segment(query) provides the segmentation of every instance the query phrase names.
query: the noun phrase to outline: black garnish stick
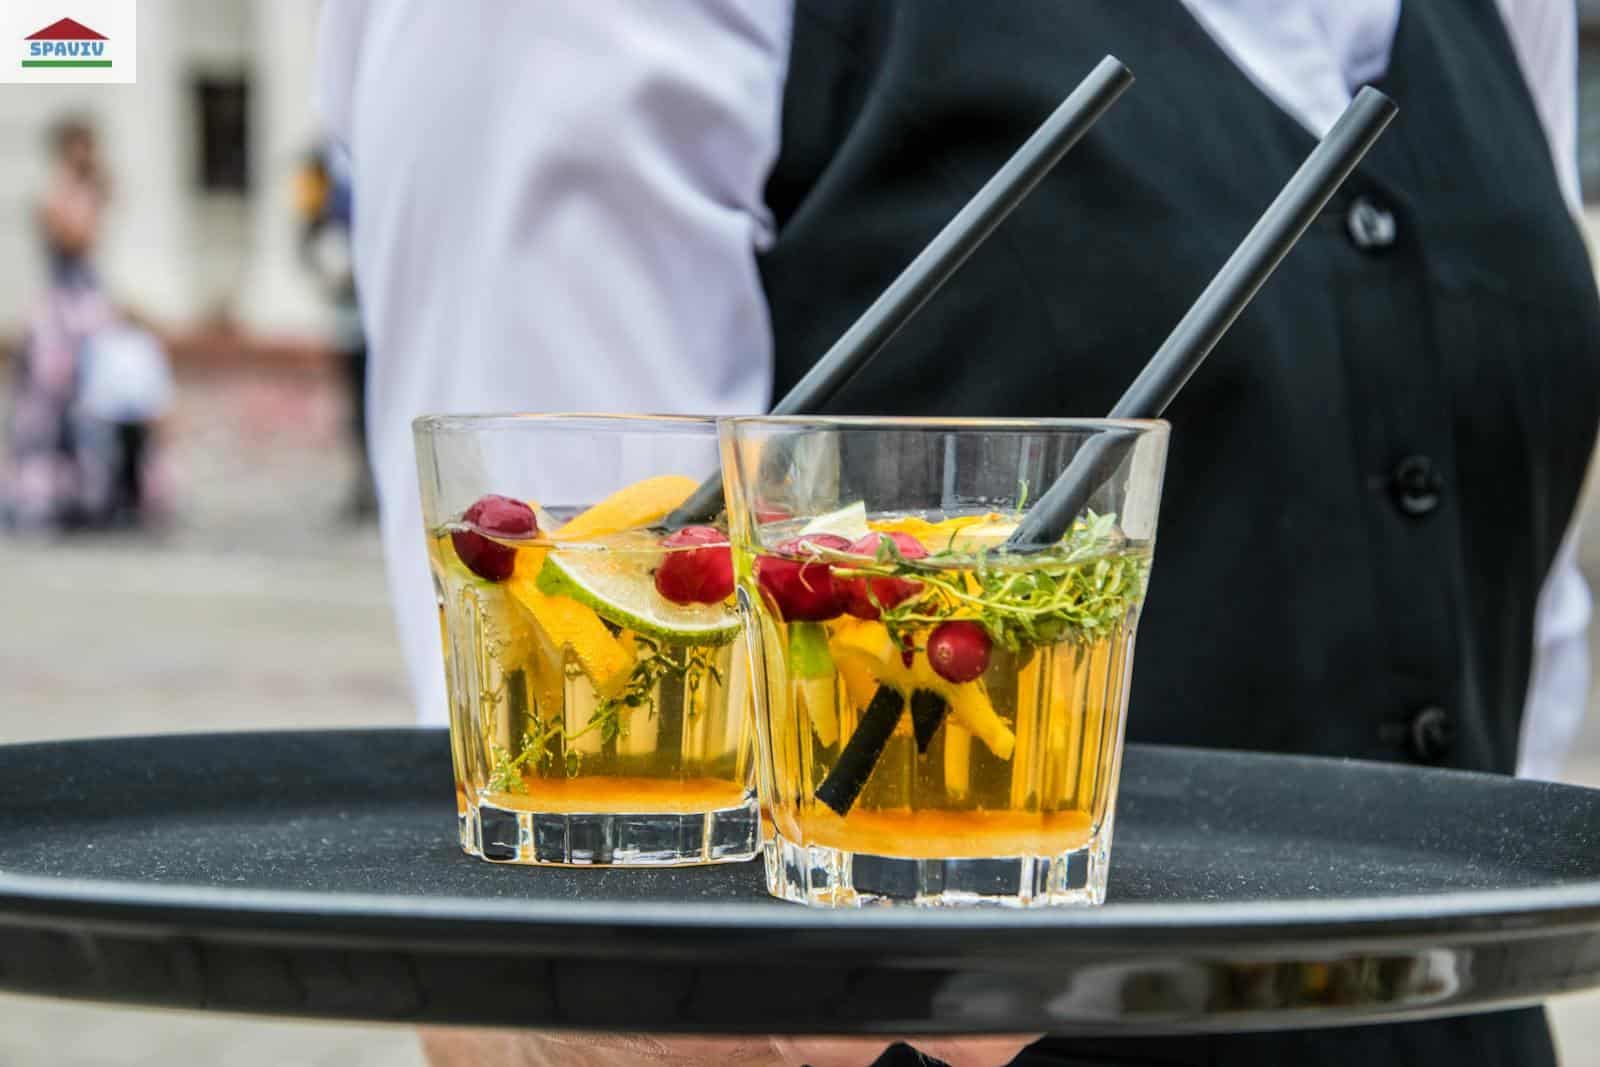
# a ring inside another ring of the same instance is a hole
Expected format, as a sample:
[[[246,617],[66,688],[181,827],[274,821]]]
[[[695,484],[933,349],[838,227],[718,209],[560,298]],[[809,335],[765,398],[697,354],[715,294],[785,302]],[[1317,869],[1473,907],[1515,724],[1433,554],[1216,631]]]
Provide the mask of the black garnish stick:
[[[936,732],[942,723],[949,709],[947,701],[936,692],[926,689],[916,689],[911,696],[910,707],[918,752],[922,755],[926,753]]]
[[[816,798],[841,816],[848,814],[876,765],[899,722],[905,706],[904,696],[890,686],[880,685],[849,740],[840,753],[838,760],[815,792]]]

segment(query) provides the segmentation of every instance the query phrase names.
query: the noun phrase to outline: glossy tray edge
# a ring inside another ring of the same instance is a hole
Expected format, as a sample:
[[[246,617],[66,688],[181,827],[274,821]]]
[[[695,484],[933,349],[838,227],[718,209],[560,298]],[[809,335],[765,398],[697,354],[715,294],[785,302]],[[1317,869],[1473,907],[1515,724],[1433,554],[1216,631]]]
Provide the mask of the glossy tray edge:
[[[819,912],[761,902],[720,904],[686,915],[683,907],[640,902],[621,916],[610,905],[551,901],[389,897],[27,876],[0,870],[0,989],[132,1005],[372,1021],[667,1032],[959,1033],[1033,1031],[1128,1034],[1304,1028],[1456,1014],[1534,1002],[1552,994],[1600,985],[1600,881],[1501,891],[1256,903],[1134,904],[1044,912]]]

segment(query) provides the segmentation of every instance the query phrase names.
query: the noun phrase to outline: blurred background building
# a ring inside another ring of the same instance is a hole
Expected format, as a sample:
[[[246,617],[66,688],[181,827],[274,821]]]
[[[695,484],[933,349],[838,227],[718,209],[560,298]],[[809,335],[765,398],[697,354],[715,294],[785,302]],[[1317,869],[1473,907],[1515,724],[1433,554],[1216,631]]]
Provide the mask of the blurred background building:
[[[375,530],[352,520],[345,503],[361,461],[350,441],[338,308],[305,260],[295,181],[319,138],[312,97],[318,0],[141,0],[137,85],[0,88],[0,414],[6,411],[19,332],[46,279],[36,211],[49,175],[48,131],[65,116],[84,116],[97,127],[112,191],[96,261],[109,295],[154,328],[170,355],[178,385],[167,437],[177,471],[173,520],[159,530],[78,537],[69,541],[0,535],[0,586],[10,607],[0,612],[0,742],[105,734],[406,723],[411,715],[389,618]],[[404,1067],[421,1063],[409,1031],[150,1013],[0,996],[0,1064],[28,1067],[105,1067],[134,1063]],[[1600,0],[1581,0],[1580,148],[1592,245],[1600,230]],[[1568,1067],[1600,1067],[1600,996],[1566,998],[1553,1007]],[[1568,775],[1600,787],[1600,715],[1592,698],[1589,727]],[[1600,584],[1600,518],[1589,522],[1583,557],[1592,584]]]
[[[266,335],[316,337],[327,327],[325,304],[301,263],[289,187],[295,167],[316,140],[317,128],[310,92],[315,59],[317,0],[155,0],[140,5],[138,83],[129,87],[8,85],[0,93],[0,137],[8,148],[0,165],[0,328],[12,333],[43,273],[32,209],[45,179],[47,130],[66,113],[86,117],[98,128],[113,184],[113,198],[99,263],[109,289],[122,301],[159,322],[181,327],[223,317]]]

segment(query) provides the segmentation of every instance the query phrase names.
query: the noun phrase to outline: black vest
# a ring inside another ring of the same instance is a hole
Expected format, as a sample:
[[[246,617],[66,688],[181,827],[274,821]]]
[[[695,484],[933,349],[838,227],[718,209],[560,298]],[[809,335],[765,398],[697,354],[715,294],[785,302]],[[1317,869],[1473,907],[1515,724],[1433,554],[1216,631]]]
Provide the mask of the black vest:
[[[1151,591],[1141,628],[1128,727],[1130,739],[1388,759],[1413,758],[1510,773],[1529,676],[1535,599],[1573,510],[1600,413],[1600,315],[1587,254],[1561,198],[1550,154],[1493,0],[1407,3],[1383,87],[1402,107],[1399,118],[1169,410],[1173,433]],[[1140,81],[830,409],[840,413],[1078,416],[1104,414],[1315,142],[1310,134],[1264,95],[1177,3],[808,0],[799,6],[784,114],[783,147],[767,191],[780,231],[761,265],[776,337],[777,391],[793,383],[1106,51],[1127,61]]]
[[[1600,415],[1600,308],[1586,251],[1561,197],[1548,146],[1493,0],[1414,0],[1405,4],[1383,90],[1399,102],[1401,115],[1170,409],[1173,432],[1151,592],[1141,626],[1128,727],[1130,739],[1387,759],[1411,759],[1510,773],[1530,671],[1536,597],[1572,514]],[[1078,416],[1104,414],[1314,144],[1314,138],[1261,92],[1178,3],[1119,0],[799,0],[784,108],[782,150],[767,188],[779,235],[760,262],[776,339],[776,391],[793,383],[1102,56],[1114,53],[1140,80],[829,410],[840,413]],[[1440,1023],[1382,1028],[1395,1052],[1442,1053]],[[1551,1058],[1541,1022],[1522,1014],[1519,1065]],[[1298,1038],[1259,1047],[1260,1062],[1323,1063]],[[1461,1039],[1488,1052],[1497,1040],[1463,1019]],[[1196,1039],[1182,1055],[1202,1058],[1226,1039]],[[1256,1062],[1230,1042],[1227,1062]]]

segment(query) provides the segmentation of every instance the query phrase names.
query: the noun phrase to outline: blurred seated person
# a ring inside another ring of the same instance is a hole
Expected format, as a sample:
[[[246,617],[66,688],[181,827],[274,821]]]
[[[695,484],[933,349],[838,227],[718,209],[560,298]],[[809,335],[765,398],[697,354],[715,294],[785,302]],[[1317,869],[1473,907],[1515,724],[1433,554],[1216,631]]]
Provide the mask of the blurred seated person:
[[[112,310],[102,293],[90,260],[98,238],[108,188],[93,127],[77,117],[58,121],[50,133],[51,168],[46,187],[37,207],[36,220],[48,273],[47,287],[29,313],[17,360],[8,432],[8,446],[0,504],[10,525],[24,530],[54,530],[82,525],[87,519],[86,470],[97,460],[75,433],[74,402],[79,382],[81,356],[87,338],[112,320]]]
[[[156,336],[126,319],[106,296],[92,262],[110,189],[94,128],[83,119],[67,118],[56,124],[51,135],[53,166],[37,215],[48,272],[48,286],[29,316],[19,357],[8,436],[8,464],[0,483],[0,513],[17,529],[45,531],[138,526],[166,503],[158,479],[154,476],[156,429],[173,402],[173,385],[164,350]]]

